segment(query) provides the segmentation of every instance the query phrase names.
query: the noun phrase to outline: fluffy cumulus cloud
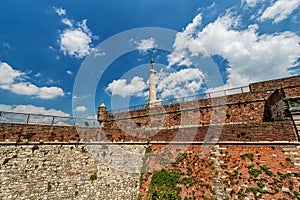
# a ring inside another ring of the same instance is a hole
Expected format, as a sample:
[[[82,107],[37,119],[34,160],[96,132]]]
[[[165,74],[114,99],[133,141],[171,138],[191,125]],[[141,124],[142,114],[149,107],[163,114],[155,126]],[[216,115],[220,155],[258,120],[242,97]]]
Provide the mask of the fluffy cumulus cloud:
[[[183,31],[176,34],[176,37],[173,45],[174,51],[169,55],[168,56],[169,67],[172,65],[177,64],[180,66],[182,65],[189,66],[193,63],[192,62],[189,55],[197,55],[199,51],[200,46],[195,41],[195,35],[193,34],[197,33],[197,31],[202,22],[202,16],[203,15],[199,14],[193,19],[193,22],[189,24],[188,25]]]
[[[74,110],[74,112],[85,112],[86,111],[86,107],[84,106],[77,106]]]
[[[4,62],[0,62],[0,88],[6,90],[8,90],[14,93],[21,95],[35,96],[35,97],[43,99],[50,99],[55,98],[59,96],[64,96],[64,93],[62,89],[58,87],[53,86],[51,87],[39,87],[32,83],[24,80],[23,76],[26,74],[22,72],[17,70],[14,70],[11,66]]]
[[[277,0],[276,2],[265,10],[260,18],[262,21],[269,19],[274,20],[275,23],[277,23],[287,18],[292,12],[298,8],[300,4],[300,0]]]
[[[113,82],[109,83],[106,89],[106,91],[111,93],[113,95],[118,95],[123,97],[136,96],[141,96],[143,95],[143,91],[147,88],[147,86],[143,79],[143,78],[137,76],[133,77],[129,83],[128,84],[126,79],[124,79],[114,80]]]
[[[155,40],[153,37],[151,37],[147,39],[143,39],[139,42],[135,42],[137,45],[137,49],[140,51],[145,52],[156,47]]]
[[[198,93],[205,79],[205,74],[196,68],[186,68],[188,69],[183,69],[176,72],[172,72],[172,73],[161,70],[155,77],[157,84],[157,89],[158,97],[162,99],[166,99],[179,98],[186,96],[194,95]],[[134,76],[129,82],[125,79],[115,80],[107,85],[106,91],[111,93],[113,95],[118,95],[122,97],[128,97],[132,96],[139,97],[144,97],[148,96],[148,92],[149,88],[148,89],[149,79],[146,83],[141,77]]]
[[[165,73],[160,73],[158,79],[157,92],[159,93],[159,97],[163,99],[166,98],[178,98],[192,95],[197,94],[201,86],[204,82],[205,75],[199,69],[195,68],[186,68],[188,69],[183,69],[177,72],[170,73],[164,74]]]
[[[60,34],[59,42],[60,46],[60,50],[66,55],[73,56],[77,58],[82,58],[90,54],[94,50],[92,47],[92,40],[98,36],[93,36],[93,35],[90,29],[88,28],[86,19],[81,21],[82,22],[75,22],[72,20],[65,17],[61,19],[61,22],[68,27]],[[56,13],[60,16],[65,16],[66,12],[65,10],[54,8]]]
[[[38,91],[37,97],[44,99],[50,99],[54,98],[58,96],[64,96],[64,93],[62,89],[58,87],[53,86],[51,87],[43,87],[39,88],[39,93]]]
[[[237,30],[236,27],[240,23],[239,18],[227,13],[201,29],[197,28],[201,22],[201,16],[197,15],[193,21],[183,32],[176,35],[174,46],[174,51],[168,56],[169,65],[177,64],[180,65],[186,64],[187,65],[192,63],[192,59],[201,55],[217,55],[221,56],[228,61],[229,67],[227,71],[228,76],[226,85],[231,87],[247,85],[250,82],[276,78],[291,75],[290,68],[298,65],[297,60],[300,56],[300,37],[294,33],[288,31],[271,34],[265,34],[259,35],[257,30],[259,25],[254,24],[243,30]]]
[[[90,54],[92,50],[91,44],[92,40],[92,35],[91,31],[87,28],[86,24],[86,20],[83,20],[79,25],[79,27],[75,28],[70,27],[70,28],[65,30],[60,36],[60,48],[62,52],[66,55],[74,56],[78,58],[82,58]]]
[[[14,79],[23,75],[23,73],[17,70],[14,70],[11,66],[4,62],[1,62],[0,60],[0,87],[7,87],[4,85],[8,85],[14,82]]]
[[[47,109],[44,107],[40,107],[32,105],[12,105],[0,104],[0,110],[3,111],[9,112],[24,113],[39,114],[56,116],[69,117],[70,115],[60,110],[52,109]]]

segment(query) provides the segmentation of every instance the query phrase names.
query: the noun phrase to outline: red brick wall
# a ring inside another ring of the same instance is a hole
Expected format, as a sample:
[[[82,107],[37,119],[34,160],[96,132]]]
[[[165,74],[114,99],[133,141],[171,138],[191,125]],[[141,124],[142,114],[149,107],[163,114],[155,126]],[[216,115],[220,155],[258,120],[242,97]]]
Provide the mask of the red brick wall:
[[[196,128],[177,128],[160,130],[154,129],[146,129],[142,128],[136,129],[129,129],[125,130],[119,129],[84,128],[67,126],[28,125],[18,124],[12,124],[0,123],[0,142],[8,141],[13,142],[23,142],[25,141],[38,142],[42,141],[47,142],[52,142],[57,141],[62,142],[79,141],[83,142],[98,141],[147,141],[148,137],[153,141],[204,141],[205,137],[209,140],[216,138],[220,141],[295,141],[297,140],[292,122],[288,121],[282,122],[266,122],[242,124],[227,124],[223,126],[217,125],[204,126]]]
[[[188,196],[191,199],[216,199],[215,187],[217,186],[216,181],[217,179],[224,189],[221,193],[225,196],[221,199],[243,199],[247,196],[251,199],[256,199],[253,193],[246,188],[260,188],[259,182],[266,186],[266,193],[260,194],[262,195],[259,199],[298,199],[291,197],[295,196],[295,191],[299,194],[299,184],[300,178],[299,173],[299,169],[296,169],[293,163],[295,159],[284,150],[289,149],[298,149],[294,146],[274,145],[227,145],[213,146],[207,151],[204,146],[190,146],[174,145],[166,147],[161,145],[152,145],[152,150],[147,160],[147,167],[142,177],[140,192],[142,199],[151,199],[151,195],[149,189],[152,177],[154,171],[159,171],[163,168],[171,172],[180,172],[180,180],[189,179],[189,183],[185,184],[179,183],[177,186],[181,187],[180,195],[183,199]],[[254,169],[259,170],[260,173],[255,177],[249,173]],[[267,167],[270,174],[268,175],[261,167]],[[290,192],[283,192],[283,187],[290,188]],[[252,160],[248,157],[242,155],[253,155]],[[164,164],[165,159],[169,159],[169,163]],[[278,174],[286,174],[285,179]],[[220,164],[217,168],[216,159]],[[180,157],[179,154],[184,155]]]
[[[291,87],[293,86],[297,86],[299,87],[300,80],[300,76],[293,76],[295,77],[290,77],[286,78],[278,79],[267,81],[262,82],[252,83],[249,85],[251,93],[252,92],[254,92],[268,90],[273,90],[281,88]]]
[[[149,110],[148,108],[134,111],[114,114],[109,116],[108,121],[104,123],[105,128],[119,129],[128,129],[128,125],[132,129],[137,128],[137,126],[142,126],[146,127],[148,126],[155,127],[160,126],[169,127],[181,125],[207,125],[209,124],[247,122],[251,123],[256,122],[261,122],[263,118],[263,113],[265,100],[269,97],[270,93],[246,93],[242,94],[230,95],[221,99],[222,98],[207,99],[182,103],[183,104],[173,104],[155,108]]]
[[[79,141],[78,133],[77,132],[75,127],[71,126],[60,126],[38,125],[32,125],[16,124],[4,123],[0,123],[0,141],[2,142],[8,140],[6,141],[21,142],[26,140],[28,141],[32,141],[39,142],[40,140],[47,141],[55,141],[55,140],[63,142],[64,141],[69,142],[70,140],[73,141]]]
[[[282,121],[280,122],[266,122],[252,123],[238,124],[212,125],[208,126],[206,125],[198,127],[186,127],[158,130],[154,128],[152,129],[145,129],[141,128],[137,129],[104,129],[105,134],[112,140],[117,141],[123,140],[128,141],[132,140],[135,141],[147,141],[150,137],[152,141],[204,141],[206,138],[206,141],[213,141],[213,139],[217,139],[219,141],[252,141],[250,142],[259,141],[297,141],[296,133],[292,121]]]

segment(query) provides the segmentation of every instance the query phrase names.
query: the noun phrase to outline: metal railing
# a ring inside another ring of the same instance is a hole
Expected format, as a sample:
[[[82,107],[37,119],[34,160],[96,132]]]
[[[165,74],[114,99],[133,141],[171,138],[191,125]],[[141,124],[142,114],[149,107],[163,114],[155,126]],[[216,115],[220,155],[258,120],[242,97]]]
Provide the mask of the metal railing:
[[[69,126],[90,127],[98,127],[100,123],[96,120],[98,119],[78,118],[73,117],[55,116],[50,115],[34,114],[20,113],[10,112],[0,111],[0,123],[7,123],[28,124],[38,124],[42,125],[59,126]]]
[[[161,101],[162,105],[175,104],[191,101],[204,99],[208,99],[216,97],[220,97],[229,95],[242,93],[249,92],[250,90],[248,86],[244,86],[240,87],[237,87],[224,90],[221,90],[203,93],[190,96],[188,96],[180,98],[169,99]],[[114,114],[123,112],[127,112],[136,110],[140,110],[146,108],[147,104],[140,104],[142,105],[137,105],[129,107],[111,110],[108,111],[109,113]]]
[[[0,123],[6,123],[29,124],[37,124],[55,126],[68,126],[91,127],[98,127],[100,123],[96,120],[98,119],[78,118],[74,117],[58,116],[49,115],[35,114],[20,113],[0,111]],[[242,87],[232,88],[224,90],[208,92],[191,96],[182,97],[182,98],[169,99],[162,101],[162,105],[175,104],[180,103],[197,100],[206,99],[240,93],[249,92],[249,86],[244,86]],[[140,110],[145,108],[147,104],[138,105],[109,111],[112,114],[137,110]]]

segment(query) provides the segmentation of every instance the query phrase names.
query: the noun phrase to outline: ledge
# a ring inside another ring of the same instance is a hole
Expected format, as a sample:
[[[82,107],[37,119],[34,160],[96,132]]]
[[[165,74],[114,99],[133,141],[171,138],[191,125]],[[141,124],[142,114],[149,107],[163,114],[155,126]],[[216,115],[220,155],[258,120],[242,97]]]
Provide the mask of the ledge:
[[[168,142],[164,141],[160,141],[142,142],[144,141],[138,142],[130,141],[120,142],[116,142],[104,141],[102,142],[42,142],[44,143],[36,142],[21,143],[9,142],[0,142],[0,146],[8,146],[15,145],[13,146],[38,145],[150,145],[202,145],[289,145],[296,146],[300,145],[300,142],[294,141],[261,141],[257,142],[239,141],[207,141],[208,142],[202,141],[174,141]]]

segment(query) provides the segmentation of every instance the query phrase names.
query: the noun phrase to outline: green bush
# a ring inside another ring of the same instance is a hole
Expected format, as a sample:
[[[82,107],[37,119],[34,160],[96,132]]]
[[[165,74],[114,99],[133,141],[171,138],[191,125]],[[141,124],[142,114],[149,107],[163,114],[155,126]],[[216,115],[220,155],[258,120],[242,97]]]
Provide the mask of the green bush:
[[[251,169],[247,172],[249,172],[249,174],[255,177],[257,177],[260,173],[261,175],[261,170],[257,169]]]
[[[261,188],[263,188],[265,186],[260,180],[258,183],[257,181],[257,185]]]
[[[261,197],[262,194],[266,194],[267,192],[268,191],[261,189],[263,188],[256,188],[250,187],[246,189],[247,192],[251,191],[254,195],[256,200],[257,199],[260,197]],[[257,194],[258,192],[259,194],[260,195]]]
[[[50,182],[48,182],[47,189],[48,192],[50,192],[52,187]]]
[[[163,199],[174,200],[181,199],[180,196],[181,188],[176,185],[181,182],[180,179],[182,172],[178,170],[170,172],[166,169],[162,169],[161,171],[156,172],[153,174],[149,189],[149,193],[151,194],[152,199]],[[190,180],[186,180],[184,181],[190,182]]]
[[[282,180],[289,177],[289,176],[288,172],[287,174],[280,173],[282,172],[277,172],[278,176],[279,175],[281,180]]]
[[[33,153],[34,151],[39,149],[39,146],[38,145],[34,145],[32,148]]]
[[[254,164],[252,164],[246,167],[249,169],[250,169],[254,167]]]
[[[92,182],[96,180],[97,180],[97,173],[96,175],[95,173],[90,176],[90,181],[92,181]]]
[[[245,159],[247,157],[252,161],[254,161],[254,155],[251,153],[248,153],[240,155],[242,159]]]
[[[264,171],[267,175],[272,176],[273,174],[272,170],[271,172],[268,166],[264,165],[259,168]]]

